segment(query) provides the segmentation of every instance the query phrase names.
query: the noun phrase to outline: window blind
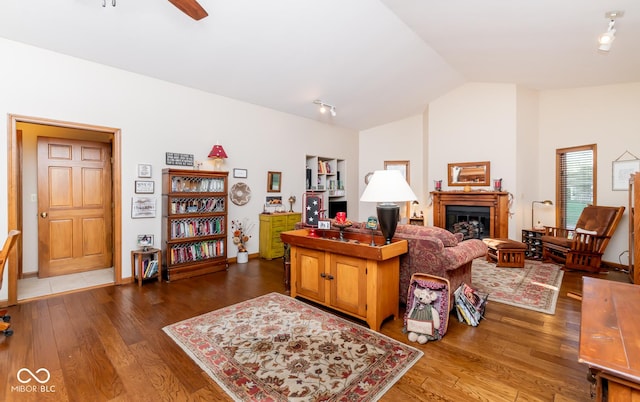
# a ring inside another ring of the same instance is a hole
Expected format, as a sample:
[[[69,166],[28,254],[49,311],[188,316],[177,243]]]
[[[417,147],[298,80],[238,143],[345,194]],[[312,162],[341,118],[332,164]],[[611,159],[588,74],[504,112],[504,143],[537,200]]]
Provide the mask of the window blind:
[[[587,205],[594,204],[594,193],[595,189],[594,172],[594,146],[565,149],[558,153],[559,167],[559,178],[558,194],[560,218],[560,226],[569,229],[574,229],[577,221],[582,211]]]

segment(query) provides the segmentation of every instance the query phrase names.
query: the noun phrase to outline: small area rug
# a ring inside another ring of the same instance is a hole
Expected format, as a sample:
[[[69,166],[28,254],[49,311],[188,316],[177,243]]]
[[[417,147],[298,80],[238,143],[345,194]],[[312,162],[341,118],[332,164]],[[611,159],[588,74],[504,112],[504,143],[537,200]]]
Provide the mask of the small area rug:
[[[162,329],[207,373],[236,401],[376,401],[420,359],[423,353],[419,350],[287,296],[276,293],[271,293],[167,326]]]
[[[478,258],[473,261],[472,270],[472,286],[482,293],[489,294],[488,300],[549,314],[555,314],[556,305],[563,276],[562,268],[555,264],[532,260],[525,260],[525,268],[512,268],[496,267],[495,263],[488,262],[483,258]]]

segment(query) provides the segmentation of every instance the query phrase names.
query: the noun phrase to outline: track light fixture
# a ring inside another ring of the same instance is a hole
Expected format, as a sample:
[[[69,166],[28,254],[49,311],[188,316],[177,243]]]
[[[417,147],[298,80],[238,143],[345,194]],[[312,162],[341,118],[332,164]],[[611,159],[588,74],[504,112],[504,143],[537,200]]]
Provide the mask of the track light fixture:
[[[332,117],[334,117],[337,115],[335,106],[326,103],[318,99],[313,101],[313,103],[319,105],[320,107],[319,109],[320,113],[325,114],[328,110]]]
[[[624,13],[621,11],[611,11],[604,14],[609,21],[609,23],[607,31],[598,36],[598,41],[599,45],[598,50],[602,52],[607,52],[610,50],[612,42],[615,40],[615,36],[616,30],[615,28],[616,18],[622,17]]]

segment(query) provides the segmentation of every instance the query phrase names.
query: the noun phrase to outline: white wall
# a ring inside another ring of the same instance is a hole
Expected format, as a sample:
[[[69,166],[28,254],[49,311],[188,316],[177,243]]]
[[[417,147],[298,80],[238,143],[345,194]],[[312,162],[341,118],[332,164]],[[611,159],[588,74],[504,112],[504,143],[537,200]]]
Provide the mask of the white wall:
[[[123,277],[130,277],[130,250],[136,248],[135,239],[138,233],[154,233],[159,246],[161,218],[131,220],[129,210],[139,163],[152,163],[157,196],[159,201],[161,169],[165,167],[165,152],[192,153],[196,160],[207,160],[208,151],[217,142],[223,145],[229,156],[223,168],[230,171],[235,167],[248,169],[248,179],[241,179],[252,188],[252,200],[241,208],[230,203],[229,219],[248,218],[257,224],[266,195],[267,171],[282,171],[282,200],[295,193],[301,201],[305,183],[305,154],[329,155],[347,160],[348,170],[345,180],[350,208],[357,214],[358,196],[358,135],[355,131],[317,122],[112,68],[6,40],[0,38],[0,53],[4,55],[0,68],[0,85],[2,92],[0,99],[0,124],[7,128],[7,113],[122,129],[122,170],[123,246],[122,263]],[[0,197],[0,233],[7,233],[7,197]],[[257,252],[259,232],[256,225],[248,245],[251,253]],[[7,188],[7,163],[0,163],[0,188]],[[37,252],[35,244],[25,242],[24,254]],[[7,132],[0,130],[0,143],[7,144]],[[7,161],[6,144],[0,152],[1,160]],[[0,301],[7,298],[7,285],[0,292]],[[235,256],[236,250],[230,247],[229,256]],[[300,200],[293,208],[300,212]],[[230,185],[241,180],[230,178]],[[36,230],[24,227],[25,231]]]
[[[522,228],[532,228],[532,201],[553,199],[553,194],[541,194],[538,188],[538,170],[539,156],[538,120],[539,116],[538,99],[538,92],[518,87],[516,98],[517,105],[516,112],[516,151],[515,156],[516,184],[512,190],[516,201],[512,210],[516,229],[510,238],[520,240]],[[547,206],[535,203],[535,226],[539,220],[541,225],[554,225],[553,206]]]
[[[365,190],[364,176],[369,172],[384,169],[384,161],[409,160],[410,185],[417,197],[421,207],[426,206],[427,194],[425,194],[423,166],[424,166],[423,149],[424,139],[422,115],[416,115],[392,123],[361,131],[359,145],[360,163],[358,167],[359,173],[358,177],[359,195]],[[376,204],[360,202],[358,220],[365,221],[370,216],[376,216]]]
[[[462,190],[462,187],[448,187],[447,182],[447,164],[452,163],[490,161],[490,178],[502,178],[503,190],[514,193],[517,185],[516,164],[516,86],[511,84],[472,83],[463,85],[432,102],[429,107],[429,144],[428,153],[429,175],[425,180],[433,191],[433,180],[443,180],[443,191]],[[514,219],[509,219],[509,233],[512,239],[516,230]],[[429,225],[433,222],[432,210],[428,210]],[[472,188],[480,190],[491,190],[492,186]],[[518,208],[516,199],[511,209],[512,212]]]
[[[514,194],[509,225],[509,237],[519,241],[521,237],[520,229],[531,227],[531,201],[551,199],[555,202],[555,149],[594,143],[598,146],[598,181],[597,202],[601,205],[628,205],[628,191],[611,191],[612,162],[627,151],[640,158],[640,83],[548,91],[536,91],[508,84],[472,83],[463,85],[432,102],[423,117],[422,129],[417,116],[361,132],[360,152],[361,156],[360,179],[367,172],[379,167],[386,158],[379,155],[393,149],[395,159],[408,159],[415,147],[397,147],[405,139],[389,135],[402,132],[398,127],[406,127],[406,122],[411,121],[411,139],[417,142],[422,134],[425,167],[421,176],[412,169],[412,183],[422,182],[426,194],[433,189],[433,180],[442,179],[444,190],[455,190],[461,187],[447,187],[447,163],[490,160],[492,178],[503,178],[503,189]],[[604,260],[625,265],[628,260],[628,210],[604,256]],[[555,224],[555,208],[535,204],[535,220],[547,225]],[[428,224],[432,224],[432,209],[425,208]],[[365,217],[375,209],[367,210],[361,205],[361,217]],[[361,182],[360,193],[365,188]]]
[[[612,191],[612,162],[627,151],[640,158],[640,82],[616,85],[540,92],[539,144],[538,187],[542,198],[547,197],[555,197],[555,149],[597,143],[597,205],[628,206],[628,191]],[[604,255],[604,260],[627,265],[628,259],[628,209]],[[627,154],[622,159],[630,159]]]

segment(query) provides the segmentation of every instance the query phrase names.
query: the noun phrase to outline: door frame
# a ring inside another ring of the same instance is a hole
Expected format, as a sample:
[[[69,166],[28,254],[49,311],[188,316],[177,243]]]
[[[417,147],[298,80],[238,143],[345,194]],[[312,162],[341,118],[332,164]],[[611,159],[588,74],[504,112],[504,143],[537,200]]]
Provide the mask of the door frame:
[[[111,146],[112,150],[112,194],[113,206],[112,210],[113,228],[112,251],[114,271],[114,280],[116,284],[124,283],[122,277],[122,247],[121,240],[122,236],[121,179],[121,130],[116,128],[77,123],[21,115],[9,114],[7,119],[8,127],[8,230],[16,229],[22,231],[22,197],[23,199],[21,178],[22,172],[22,138],[18,135],[17,123],[21,122],[93,131],[112,134]],[[20,238],[18,246],[14,248],[7,261],[8,273],[8,305],[17,305],[17,280],[19,268],[22,263],[22,243]]]

